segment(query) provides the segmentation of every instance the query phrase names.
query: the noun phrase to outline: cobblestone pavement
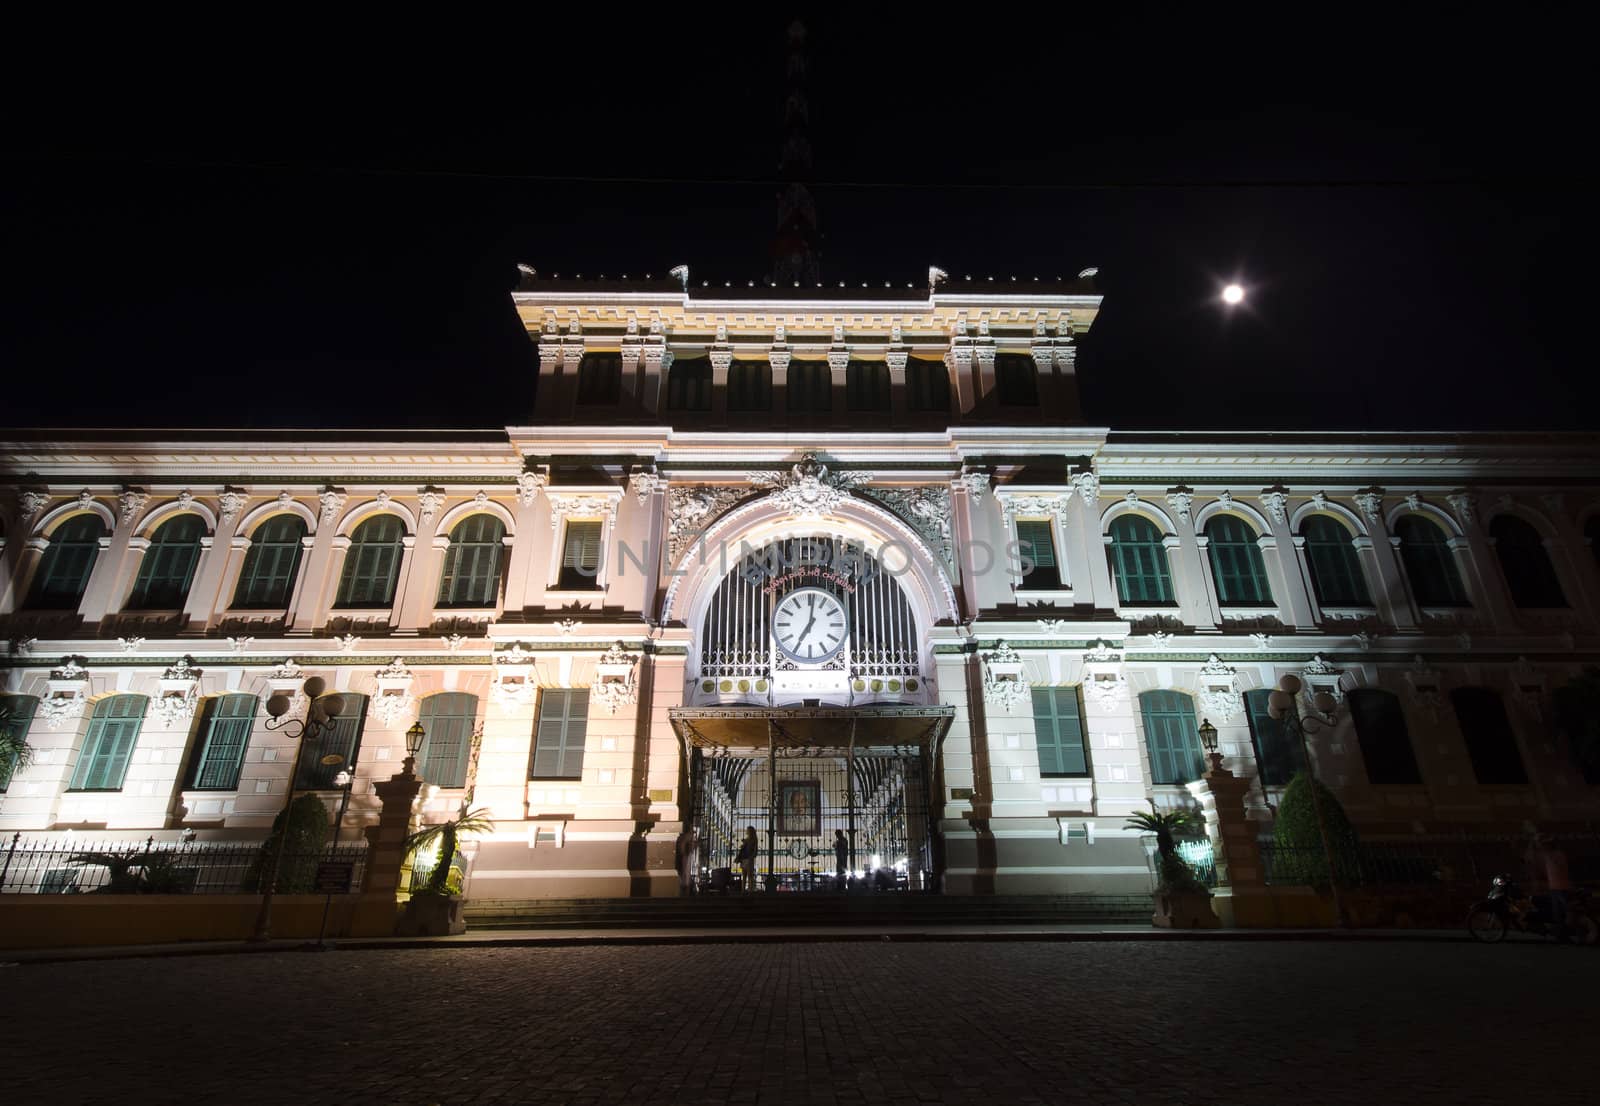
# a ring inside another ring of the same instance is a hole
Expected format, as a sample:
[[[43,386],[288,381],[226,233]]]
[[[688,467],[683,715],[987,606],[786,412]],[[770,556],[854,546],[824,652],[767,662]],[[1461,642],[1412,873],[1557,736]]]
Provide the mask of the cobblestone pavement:
[[[1555,1103],[1600,1101],[1600,1080],[1591,1064],[1600,953],[1551,945],[1479,946],[1378,942],[985,944],[889,943],[470,949],[257,954],[5,966],[0,975],[7,1001],[7,1103],[753,1103],[1194,1104]]]

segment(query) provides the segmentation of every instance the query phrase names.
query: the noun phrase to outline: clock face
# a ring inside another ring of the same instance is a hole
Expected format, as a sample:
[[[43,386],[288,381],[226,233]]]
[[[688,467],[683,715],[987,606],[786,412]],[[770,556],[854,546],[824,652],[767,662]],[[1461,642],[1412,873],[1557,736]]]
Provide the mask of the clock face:
[[[820,663],[834,656],[843,647],[846,637],[846,614],[843,606],[835,596],[821,589],[805,588],[790,593],[780,601],[774,615],[774,635],[779,649],[796,662],[806,664]]]

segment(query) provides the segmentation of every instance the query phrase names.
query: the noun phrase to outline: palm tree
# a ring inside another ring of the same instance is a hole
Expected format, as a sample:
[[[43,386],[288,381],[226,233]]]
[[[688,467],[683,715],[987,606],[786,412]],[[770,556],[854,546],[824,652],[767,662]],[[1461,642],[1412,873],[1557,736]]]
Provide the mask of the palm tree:
[[[460,836],[487,833],[493,829],[487,808],[479,808],[474,810],[463,810],[453,819],[425,826],[410,834],[406,840],[407,850],[413,854],[437,841],[439,845],[438,861],[430,873],[427,883],[423,889],[425,893],[443,895],[447,893],[447,882]]]
[[[1177,853],[1177,837],[1195,832],[1199,827],[1199,820],[1194,811],[1180,808],[1163,812],[1155,808],[1153,799],[1151,812],[1136,812],[1127,818],[1124,827],[1155,835],[1159,859],[1157,873],[1161,889],[1169,891],[1196,891],[1205,889],[1193,870]]]
[[[7,784],[16,770],[28,767],[32,763],[34,751],[25,738],[27,719],[20,717],[9,705],[0,705],[0,788]]]

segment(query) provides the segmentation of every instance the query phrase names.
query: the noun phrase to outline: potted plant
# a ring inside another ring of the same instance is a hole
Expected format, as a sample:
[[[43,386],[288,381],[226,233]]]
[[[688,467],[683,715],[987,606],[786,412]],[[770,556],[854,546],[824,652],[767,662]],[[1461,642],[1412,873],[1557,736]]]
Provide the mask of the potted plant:
[[[406,843],[408,852],[415,858],[420,852],[437,847],[437,859],[422,886],[414,889],[403,910],[397,933],[404,936],[438,936],[463,933],[466,927],[462,906],[461,875],[455,865],[458,841],[462,836],[490,832],[492,824],[486,809],[467,810],[464,806],[455,818],[422,827],[408,836]]]
[[[1152,800],[1152,811],[1135,813],[1128,818],[1125,826],[1155,836],[1157,850],[1156,859],[1157,887],[1152,921],[1154,925],[1172,928],[1216,928],[1220,923],[1210,905],[1210,893],[1189,865],[1177,852],[1177,837],[1194,833],[1199,827],[1195,813],[1187,809],[1157,811]]]

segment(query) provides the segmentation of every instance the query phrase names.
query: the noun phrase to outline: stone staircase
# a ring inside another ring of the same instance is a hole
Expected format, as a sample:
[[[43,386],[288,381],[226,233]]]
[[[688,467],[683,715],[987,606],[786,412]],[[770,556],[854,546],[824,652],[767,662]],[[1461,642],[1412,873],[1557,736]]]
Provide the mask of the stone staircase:
[[[1153,906],[1150,895],[948,896],[921,894],[871,894],[853,895],[759,894],[755,895],[706,895],[678,898],[641,898],[502,900],[470,899],[464,906],[470,930],[569,930],[607,928],[672,929],[734,927],[919,926],[1149,925]]]

